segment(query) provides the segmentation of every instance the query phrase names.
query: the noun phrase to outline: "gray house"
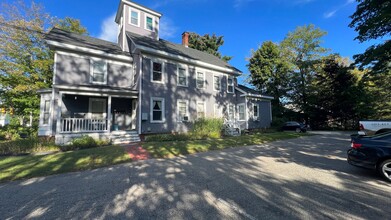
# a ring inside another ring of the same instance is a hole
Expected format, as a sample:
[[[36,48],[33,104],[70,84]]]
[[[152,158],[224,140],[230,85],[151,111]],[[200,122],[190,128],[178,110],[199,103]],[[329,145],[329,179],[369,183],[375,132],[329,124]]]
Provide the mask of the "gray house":
[[[50,31],[46,38],[47,43],[55,52],[53,84],[51,90],[41,90],[41,107],[39,136],[54,136],[57,144],[63,144],[80,135],[89,135],[96,138],[109,139],[117,143],[124,142],[139,141],[139,135],[159,133],[186,132],[191,128],[192,122],[202,117],[220,117],[242,129],[269,128],[271,121],[271,97],[260,93],[237,83],[237,77],[241,75],[241,71],[212,55],[188,47],[189,34],[185,32],[182,36],[182,44],[175,44],[159,38],[159,29],[160,13],[128,0],[121,0],[118,9],[115,21],[118,25],[118,43],[113,43],[90,37],[71,33],[55,28]]]

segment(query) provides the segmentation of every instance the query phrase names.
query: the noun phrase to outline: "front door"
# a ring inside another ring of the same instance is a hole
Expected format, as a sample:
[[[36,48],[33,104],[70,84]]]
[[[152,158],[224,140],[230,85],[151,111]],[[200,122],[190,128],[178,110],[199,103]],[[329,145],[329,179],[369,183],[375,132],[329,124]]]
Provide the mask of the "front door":
[[[138,103],[136,99],[133,99],[132,102],[132,109],[131,118],[132,118],[131,122],[132,120],[131,125],[131,129],[134,130],[136,129],[137,117],[136,118]]]

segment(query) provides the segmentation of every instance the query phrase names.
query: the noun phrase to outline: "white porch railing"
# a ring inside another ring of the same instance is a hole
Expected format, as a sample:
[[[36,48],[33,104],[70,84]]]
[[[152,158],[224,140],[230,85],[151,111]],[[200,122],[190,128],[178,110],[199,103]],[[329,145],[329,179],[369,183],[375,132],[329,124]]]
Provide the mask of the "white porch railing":
[[[101,132],[108,131],[108,120],[106,119],[92,119],[72,118],[62,118],[61,121],[61,133],[72,133],[93,132]]]

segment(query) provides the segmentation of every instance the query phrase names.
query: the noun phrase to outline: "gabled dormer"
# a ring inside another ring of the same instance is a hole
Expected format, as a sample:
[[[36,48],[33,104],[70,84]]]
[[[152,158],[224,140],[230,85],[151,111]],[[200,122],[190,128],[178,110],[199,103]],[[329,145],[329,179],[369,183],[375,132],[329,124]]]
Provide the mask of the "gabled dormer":
[[[116,17],[115,21],[118,25],[119,29],[118,34],[118,43],[124,51],[128,51],[128,48],[126,38],[126,32],[134,33],[142,36],[146,36],[151,38],[155,40],[159,40],[159,26],[160,18],[162,14],[153,10],[133,2],[129,0],[121,0],[118,8]]]

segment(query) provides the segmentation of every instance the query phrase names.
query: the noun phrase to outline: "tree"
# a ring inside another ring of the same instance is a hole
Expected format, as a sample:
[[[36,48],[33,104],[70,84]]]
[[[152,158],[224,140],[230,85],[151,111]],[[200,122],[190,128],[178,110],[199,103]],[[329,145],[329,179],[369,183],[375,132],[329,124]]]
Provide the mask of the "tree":
[[[80,21],[81,20],[68,17],[63,18],[65,19],[60,19],[56,22],[55,27],[66,31],[80,34],[84,35],[88,35],[87,29],[81,25]]]
[[[264,89],[275,98],[272,101],[274,115],[281,116],[284,108],[281,102],[287,94],[289,81],[289,74],[291,66],[288,61],[284,57],[280,46],[270,41],[265,41],[261,46],[261,47],[254,51],[252,51],[252,55],[247,66],[249,70],[250,74],[250,82],[258,88],[259,91]]]
[[[0,20],[0,84],[2,91],[0,94],[0,99],[3,105],[13,109],[16,115],[23,116],[33,114],[36,118],[39,113],[39,107],[40,99],[37,90],[41,89],[48,88],[52,85],[53,52],[47,46],[44,40],[44,35],[49,29],[55,25],[56,20],[44,11],[42,6],[33,2],[27,6],[22,0],[11,4],[3,3],[1,7]],[[85,28],[78,29],[77,23],[68,24],[66,23],[76,21],[72,19],[66,19],[60,21],[59,27],[68,27],[68,30],[81,31],[85,30]]]
[[[220,52],[219,51],[220,45],[221,47],[224,43],[223,36],[216,36],[214,33],[211,37],[208,33],[203,36],[201,36],[196,33],[190,33],[189,38],[189,47],[195,49],[206,52],[215,56],[227,62],[233,58],[229,56],[222,56]]]
[[[391,2],[382,0],[357,0],[358,5],[355,13],[351,16],[352,20],[349,26],[353,28],[358,32],[358,36],[355,38],[361,42],[367,41],[373,39],[383,39],[384,43],[373,45],[366,50],[363,54],[355,55],[356,63],[362,68],[369,68],[369,72],[364,78],[364,84],[373,98],[372,106],[376,112],[371,116],[375,119],[383,119],[381,118],[391,119],[391,92],[391,39],[384,39],[391,36]]]
[[[309,112],[313,113],[311,114],[312,123],[319,127],[327,125],[345,129],[354,129],[359,119],[359,113],[362,112],[358,105],[363,97],[365,97],[364,92],[358,85],[358,77],[353,70],[351,66],[345,59],[336,54],[332,54],[322,59],[320,71],[315,74],[314,83],[316,91],[314,91],[313,95],[317,104],[313,106],[314,110]]]
[[[357,0],[358,5],[355,13],[351,16],[352,20],[349,26],[357,31],[359,35],[355,38],[361,42],[367,41],[373,39],[379,39],[391,35],[391,2],[382,0]],[[389,72],[391,68],[391,41],[386,39],[385,42],[380,44],[371,46],[362,54],[355,56],[356,61],[361,67],[370,66],[374,72]]]
[[[309,103],[309,95],[313,88],[312,87],[313,76],[319,64],[319,61],[323,53],[327,52],[327,49],[321,47],[322,39],[327,33],[318,28],[313,25],[308,25],[295,28],[295,31],[289,33],[281,43],[281,45],[284,49],[285,56],[287,56],[289,60],[293,65],[293,71],[291,81],[291,89],[288,96],[292,104],[304,114],[304,119],[308,121],[309,110],[311,103]]]

